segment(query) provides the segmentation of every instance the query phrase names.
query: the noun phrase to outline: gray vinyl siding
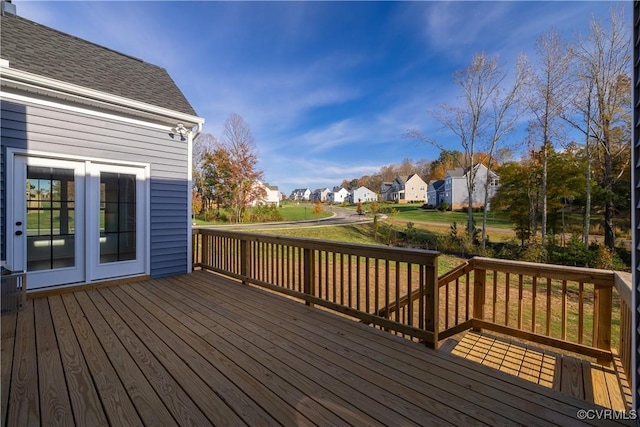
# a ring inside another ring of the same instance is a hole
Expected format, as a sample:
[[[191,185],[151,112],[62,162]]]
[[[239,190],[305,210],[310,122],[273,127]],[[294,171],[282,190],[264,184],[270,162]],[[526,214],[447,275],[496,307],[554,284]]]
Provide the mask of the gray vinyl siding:
[[[151,275],[155,277],[186,272],[188,236],[188,178],[187,174],[188,156],[187,142],[177,137],[173,138],[163,131],[145,126],[120,122],[38,105],[23,105],[3,100],[1,104],[1,127],[3,157],[2,170],[4,175],[4,149],[8,147],[65,155],[150,164],[150,185]],[[1,207],[4,227],[5,204],[3,180]],[[3,257],[5,248],[5,234],[3,229],[2,248]]]

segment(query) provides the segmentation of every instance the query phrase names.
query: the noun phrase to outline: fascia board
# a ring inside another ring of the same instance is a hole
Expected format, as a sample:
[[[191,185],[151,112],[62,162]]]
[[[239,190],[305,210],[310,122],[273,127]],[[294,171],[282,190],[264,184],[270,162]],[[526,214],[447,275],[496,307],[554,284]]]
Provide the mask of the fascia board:
[[[186,126],[192,127],[196,125],[200,126],[204,123],[204,119],[199,117],[118,96],[77,85],[57,80],[20,70],[0,66],[0,83],[4,86],[13,87],[17,89],[25,89],[32,92],[37,92],[43,95],[57,97],[87,104],[100,108],[122,111],[127,114],[147,117],[152,116],[163,121],[171,123],[181,122]]]

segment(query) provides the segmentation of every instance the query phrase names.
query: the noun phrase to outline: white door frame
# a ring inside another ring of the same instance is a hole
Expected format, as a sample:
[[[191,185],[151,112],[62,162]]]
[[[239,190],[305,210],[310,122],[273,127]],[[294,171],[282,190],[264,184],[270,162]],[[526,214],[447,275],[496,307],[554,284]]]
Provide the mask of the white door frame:
[[[150,274],[150,165],[136,162],[116,162],[106,159],[64,155],[7,147],[5,160],[6,176],[5,188],[7,199],[5,224],[6,236],[5,246],[8,266],[13,269],[26,269],[26,237],[19,243],[15,235],[17,218],[26,215],[26,203],[24,189],[17,191],[17,181],[26,182],[26,167],[21,176],[16,176],[16,157],[22,157],[39,165],[44,164],[48,166],[65,165],[77,165],[79,172],[76,176],[76,199],[83,199],[84,203],[82,209],[76,207],[76,219],[82,219],[75,224],[77,244],[81,252],[83,275],[82,279],[73,281],[35,280],[38,272],[27,273],[27,287],[31,289],[47,286],[60,286],[97,281],[112,277],[120,277]],[[136,266],[132,268],[133,262],[118,262],[106,267],[99,263],[99,173],[101,171],[119,171],[136,174],[137,190],[136,194],[137,210],[136,214],[137,220]],[[26,234],[26,223],[24,223],[22,231]],[[77,234],[79,229],[81,233],[81,239]]]
[[[85,209],[84,170],[85,166],[83,162],[16,155],[10,162],[11,169],[7,168],[8,175],[7,192],[7,237],[6,242],[8,266],[14,270],[27,271],[27,210],[25,194],[25,185],[27,178],[27,166],[53,167],[62,169],[73,170],[75,191],[74,198],[74,266],[52,269],[38,270],[28,273],[28,288],[34,288],[71,283],[84,282],[86,277],[85,266]],[[55,243],[52,239],[50,244]]]
[[[103,164],[88,162],[87,169],[87,205],[94,210],[87,214],[87,246],[88,276],[93,280],[140,274],[146,273],[146,254],[145,233],[147,220],[145,207],[146,193],[145,185],[146,179],[145,169],[137,167]],[[100,263],[100,245],[101,241],[99,208],[100,200],[100,172],[130,174],[136,177],[136,256],[135,260],[104,263]]]

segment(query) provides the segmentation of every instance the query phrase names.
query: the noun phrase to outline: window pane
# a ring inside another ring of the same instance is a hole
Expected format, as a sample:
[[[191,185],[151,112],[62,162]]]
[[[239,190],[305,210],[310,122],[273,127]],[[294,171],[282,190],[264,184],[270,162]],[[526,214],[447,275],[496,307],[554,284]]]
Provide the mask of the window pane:
[[[131,174],[101,173],[100,182],[100,229],[101,233],[100,246],[100,262],[103,263],[123,261],[136,259],[136,241],[135,237],[136,225],[136,176]]]
[[[74,173],[73,169],[66,169],[28,166],[26,187],[27,207],[27,271],[44,270],[60,268],[75,266],[75,205],[66,201],[75,199]]]

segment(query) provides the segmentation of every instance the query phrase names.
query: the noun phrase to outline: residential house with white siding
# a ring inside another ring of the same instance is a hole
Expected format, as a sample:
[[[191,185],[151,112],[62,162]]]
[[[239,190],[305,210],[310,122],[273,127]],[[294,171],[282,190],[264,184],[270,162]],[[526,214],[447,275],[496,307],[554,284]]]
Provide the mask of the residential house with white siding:
[[[350,193],[349,191],[342,187],[334,187],[334,188],[329,197],[329,202],[333,203],[334,204],[340,204],[344,202],[348,202]]]
[[[307,188],[300,188],[298,189],[294,189],[291,194],[289,198],[292,200],[299,201],[309,201],[310,199],[311,194],[311,190]]]
[[[427,194],[427,184],[416,174],[396,177],[392,183],[384,182],[381,189],[383,200],[388,201],[396,201],[399,203],[404,203],[425,202]]]
[[[252,202],[252,206],[263,205],[267,205],[279,207],[280,205],[281,194],[278,186],[272,186],[267,183],[262,183],[258,181],[257,185],[261,186],[264,192],[264,196]]]
[[[351,191],[350,198],[351,203],[356,203],[359,201],[363,203],[367,203],[377,201],[377,194],[371,190],[366,187],[363,186]]]

